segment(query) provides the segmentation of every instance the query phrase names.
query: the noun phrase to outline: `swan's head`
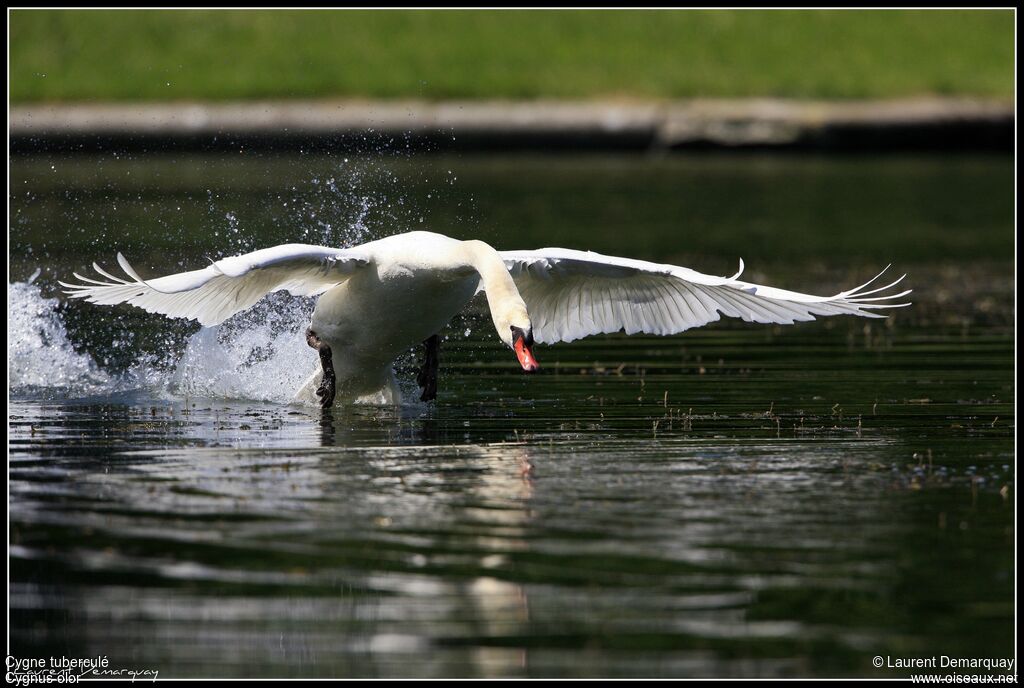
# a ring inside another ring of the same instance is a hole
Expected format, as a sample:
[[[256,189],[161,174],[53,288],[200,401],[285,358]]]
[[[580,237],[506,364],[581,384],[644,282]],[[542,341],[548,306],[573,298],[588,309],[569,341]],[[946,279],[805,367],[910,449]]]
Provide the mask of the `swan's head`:
[[[500,315],[492,310],[492,314],[497,332],[506,345],[513,349],[524,371],[533,372],[539,369],[539,365],[532,352],[534,341],[532,324],[523,303],[509,305],[502,309]]]

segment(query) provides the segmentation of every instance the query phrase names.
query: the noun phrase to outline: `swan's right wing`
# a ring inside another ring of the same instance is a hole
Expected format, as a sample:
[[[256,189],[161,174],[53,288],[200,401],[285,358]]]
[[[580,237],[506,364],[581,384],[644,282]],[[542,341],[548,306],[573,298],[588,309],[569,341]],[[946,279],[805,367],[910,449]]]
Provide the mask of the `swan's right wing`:
[[[271,291],[286,290],[297,295],[316,295],[344,281],[352,272],[372,262],[369,254],[359,249],[341,249],[299,244],[286,244],[220,260],[203,269],[175,274],[144,281],[119,252],[117,258],[128,280],[110,274],[94,263],[93,268],[108,281],[101,281],[74,274],[81,284],[60,283],[72,298],[82,298],[94,303],[106,305],[129,303],[150,312],[196,320],[203,325],[214,325],[253,305]]]

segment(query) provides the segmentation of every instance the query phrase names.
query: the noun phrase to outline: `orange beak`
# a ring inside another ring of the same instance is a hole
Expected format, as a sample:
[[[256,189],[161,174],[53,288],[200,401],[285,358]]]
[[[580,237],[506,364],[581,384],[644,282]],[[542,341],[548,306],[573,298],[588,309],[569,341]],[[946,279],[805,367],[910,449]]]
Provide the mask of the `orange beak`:
[[[525,337],[519,335],[514,342],[514,349],[517,355],[519,361],[524,371],[529,372],[533,372],[539,369],[539,364],[534,357],[531,350],[525,342]]]

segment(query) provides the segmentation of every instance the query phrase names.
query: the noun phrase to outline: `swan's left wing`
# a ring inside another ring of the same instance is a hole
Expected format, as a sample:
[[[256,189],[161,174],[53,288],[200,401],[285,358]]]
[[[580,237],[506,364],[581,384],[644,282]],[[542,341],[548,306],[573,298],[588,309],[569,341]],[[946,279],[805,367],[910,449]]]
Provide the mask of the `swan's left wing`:
[[[752,322],[788,324],[821,316],[847,314],[868,317],[884,317],[875,311],[910,305],[890,301],[909,294],[910,290],[888,295],[873,296],[898,284],[903,277],[886,286],[864,291],[875,279],[859,287],[828,297],[816,296],[740,281],[743,264],[740,260],[740,272],[731,277],[710,276],[682,267],[559,248],[547,248],[534,251],[506,251],[500,253],[522,296],[532,321],[534,338],[545,343],[568,341],[595,334],[624,331],[627,335],[641,332],[663,335],[672,334],[719,320],[722,314]]]
[[[81,284],[60,283],[72,298],[83,298],[94,303],[106,305],[128,303],[148,311],[175,317],[193,318],[204,325],[216,325],[236,313],[252,306],[270,292],[285,289],[296,295],[316,295],[347,279],[352,272],[371,261],[370,255],[359,248],[342,249],[300,244],[286,244],[220,260],[203,269],[143,280],[119,252],[116,258],[129,279],[118,278],[94,263],[93,268],[107,280],[102,281],[74,274]]]

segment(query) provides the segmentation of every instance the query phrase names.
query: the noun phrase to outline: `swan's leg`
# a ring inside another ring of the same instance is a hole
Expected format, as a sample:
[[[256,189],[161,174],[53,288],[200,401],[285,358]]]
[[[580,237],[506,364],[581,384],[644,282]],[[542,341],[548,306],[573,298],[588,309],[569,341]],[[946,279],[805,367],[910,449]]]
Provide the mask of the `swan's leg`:
[[[435,399],[437,395],[437,379],[439,364],[440,337],[435,334],[424,341],[425,352],[424,365],[418,370],[417,383],[422,389],[421,401],[427,401]]]
[[[320,399],[322,408],[328,408],[332,406],[335,397],[336,381],[331,348],[317,336],[310,327],[306,332],[306,339],[309,346],[317,350],[323,371],[322,382],[315,392]]]

